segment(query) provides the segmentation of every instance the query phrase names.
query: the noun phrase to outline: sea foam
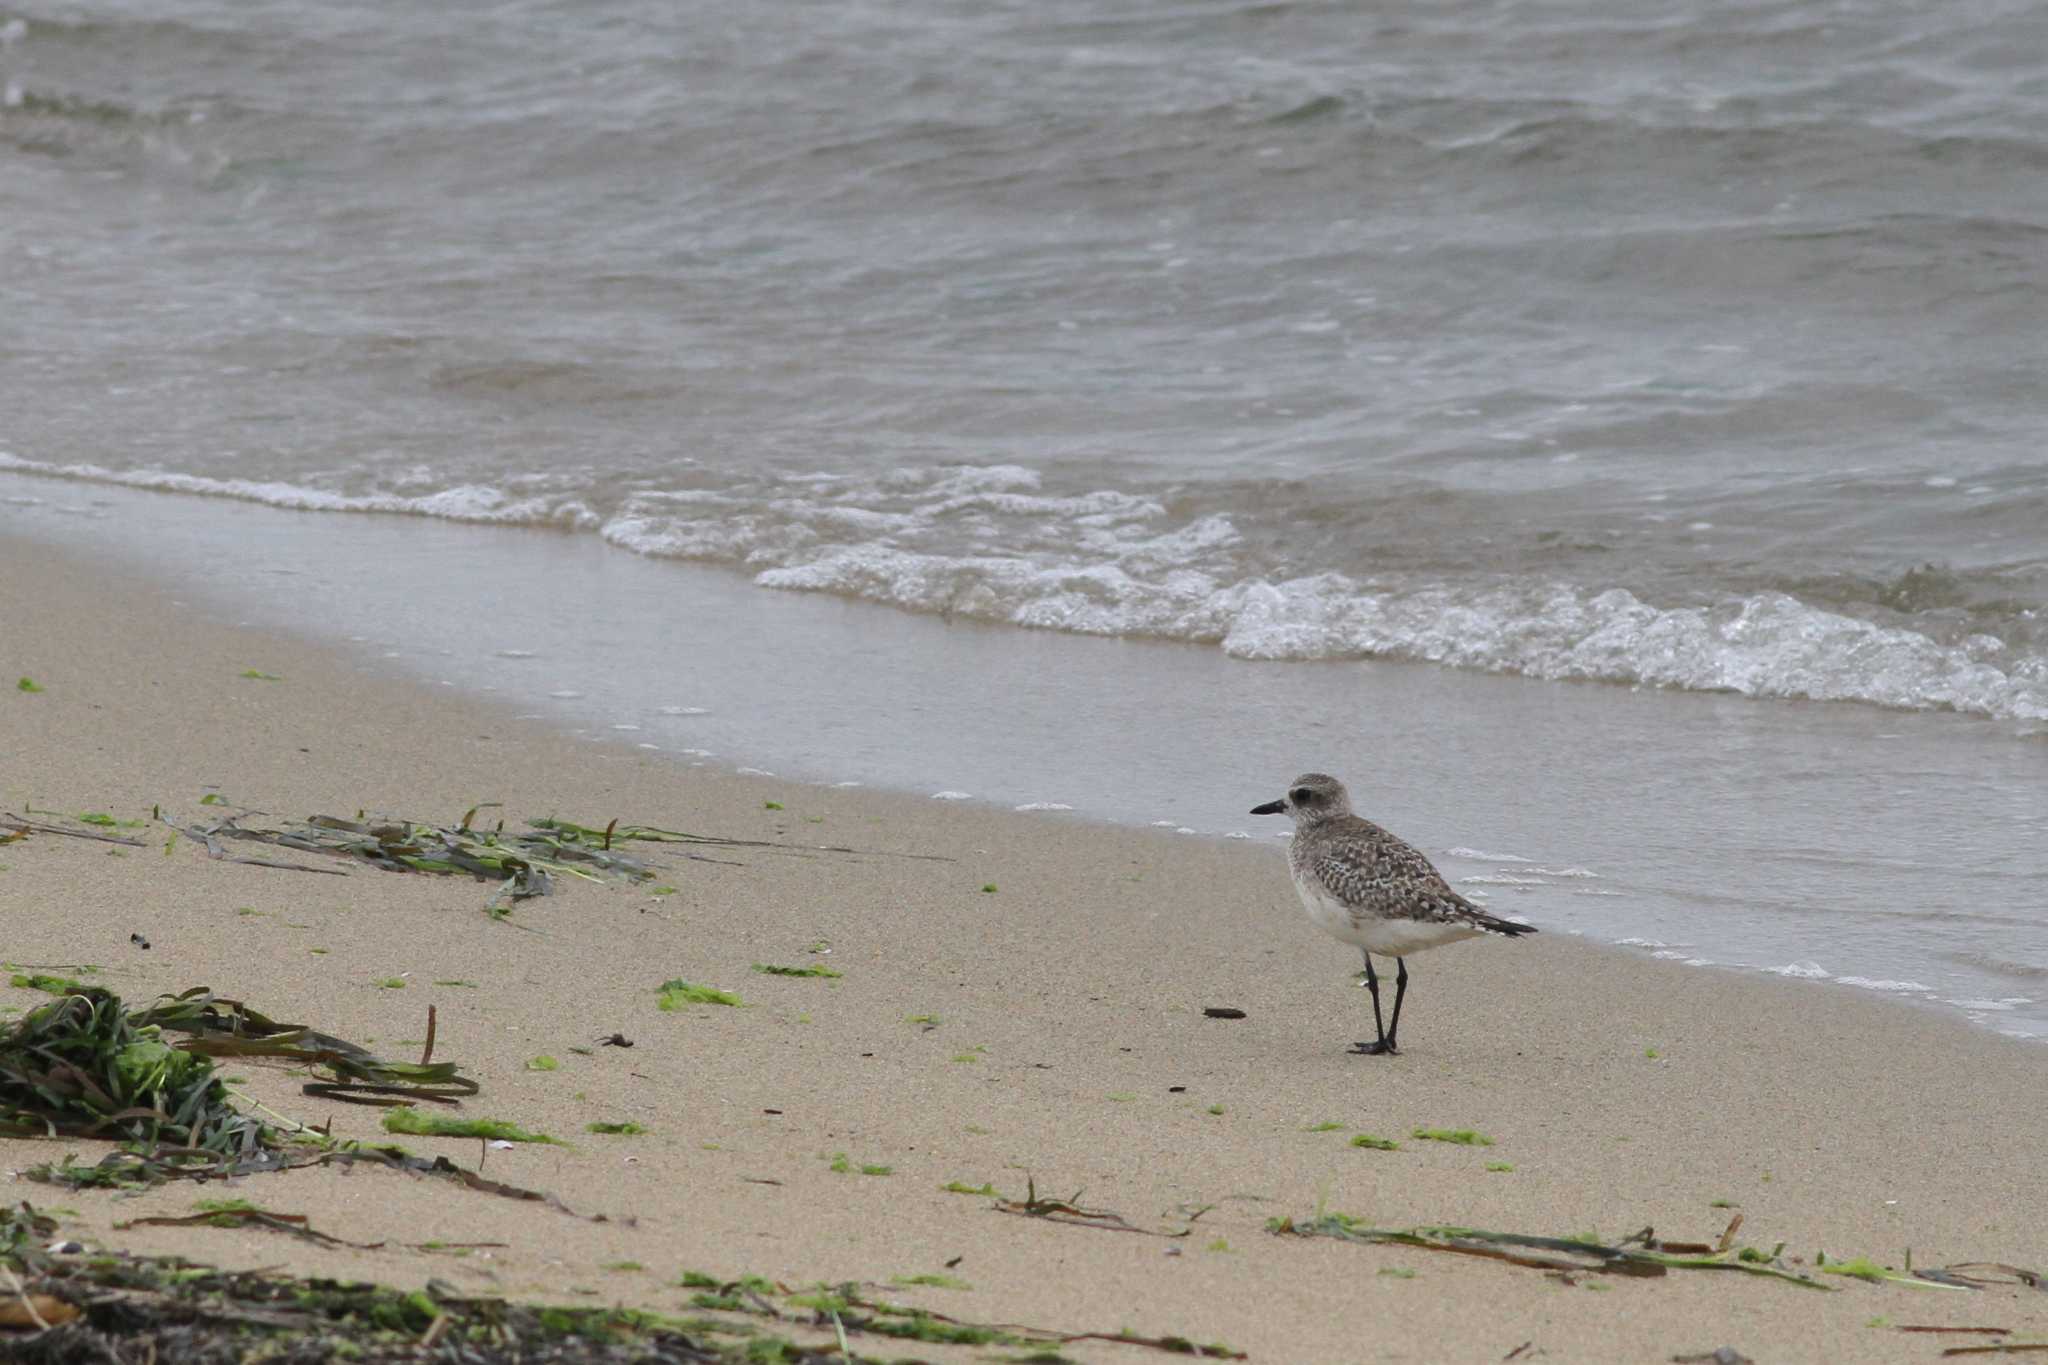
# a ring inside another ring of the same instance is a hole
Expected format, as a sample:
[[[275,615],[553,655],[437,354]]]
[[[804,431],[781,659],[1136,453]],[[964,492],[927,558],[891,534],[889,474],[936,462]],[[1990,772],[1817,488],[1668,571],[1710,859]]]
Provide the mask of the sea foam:
[[[729,473],[725,487],[630,491],[606,500],[574,476],[520,476],[507,488],[467,482],[434,490],[425,472],[382,491],[363,493],[151,470],[39,463],[0,452],[0,471],[244,500],[307,511],[396,513],[487,524],[547,525],[592,532],[633,553],[739,567],[763,588],[839,594],[911,610],[1073,633],[1182,639],[1252,661],[1395,658],[1549,679],[1593,680],[1774,698],[1861,702],[1908,709],[1943,708],[2002,719],[2048,721],[2048,660],[1979,630],[1955,642],[1822,608],[1779,590],[1730,595],[1709,604],[1658,604],[1626,588],[1514,579],[1366,581],[1335,572],[1284,575],[1229,511],[1172,509],[1160,498],[1118,489],[1049,493],[1037,472],[1011,465],[900,469],[870,478]]]

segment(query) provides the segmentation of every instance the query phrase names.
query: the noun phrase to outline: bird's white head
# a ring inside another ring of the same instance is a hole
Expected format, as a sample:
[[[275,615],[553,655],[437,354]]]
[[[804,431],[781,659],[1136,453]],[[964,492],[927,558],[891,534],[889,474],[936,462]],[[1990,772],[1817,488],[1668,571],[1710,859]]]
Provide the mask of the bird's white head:
[[[1352,811],[1347,789],[1337,778],[1321,773],[1305,773],[1295,779],[1284,797],[1252,808],[1251,814],[1289,814],[1298,826],[1306,826],[1330,819],[1350,815]]]

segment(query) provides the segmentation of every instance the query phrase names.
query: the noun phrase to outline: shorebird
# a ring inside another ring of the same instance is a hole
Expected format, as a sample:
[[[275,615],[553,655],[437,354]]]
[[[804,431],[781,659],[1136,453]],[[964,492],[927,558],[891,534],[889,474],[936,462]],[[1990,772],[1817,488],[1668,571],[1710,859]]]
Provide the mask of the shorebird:
[[[1513,937],[1535,932],[1533,927],[1492,916],[1456,893],[1423,853],[1388,831],[1353,813],[1346,788],[1336,777],[1309,772],[1297,778],[1283,798],[1253,807],[1250,814],[1290,814],[1296,825],[1289,858],[1294,885],[1312,921],[1330,935],[1361,948],[1367,986],[1372,996],[1377,1040],[1358,1043],[1353,1050],[1366,1055],[1395,1054],[1399,1018],[1408,980],[1405,955],[1483,934]],[[1383,1024],[1377,977],[1372,961],[1373,953],[1396,959],[1397,987],[1390,1027]]]

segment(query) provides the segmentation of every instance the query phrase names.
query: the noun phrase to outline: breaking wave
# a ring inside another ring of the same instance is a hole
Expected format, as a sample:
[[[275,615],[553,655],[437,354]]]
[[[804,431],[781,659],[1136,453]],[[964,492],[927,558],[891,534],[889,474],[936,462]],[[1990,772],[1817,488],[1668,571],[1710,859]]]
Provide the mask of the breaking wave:
[[[40,464],[0,453],[0,470],[254,501],[297,510],[399,513],[478,523],[544,525],[589,532],[636,554],[741,567],[767,588],[839,594],[921,612],[1101,636],[1147,636],[1216,645],[1235,658],[1267,661],[1390,658],[1525,675],[1916,709],[1938,708],[2008,720],[2048,721],[2048,659],[1981,632],[1951,640],[1818,607],[1780,590],[1733,595],[1706,604],[1660,605],[1631,591],[1499,575],[1455,583],[1408,575],[1370,581],[1340,573],[1282,576],[1223,509],[1171,510],[1161,498],[1120,491],[1046,492],[1037,471],[1006,465],[895,471],[879,479],[751,475],[711,487],[605,492],[585,478],[532,478],[509,490],[478,485],[353,493],[167,472]]]

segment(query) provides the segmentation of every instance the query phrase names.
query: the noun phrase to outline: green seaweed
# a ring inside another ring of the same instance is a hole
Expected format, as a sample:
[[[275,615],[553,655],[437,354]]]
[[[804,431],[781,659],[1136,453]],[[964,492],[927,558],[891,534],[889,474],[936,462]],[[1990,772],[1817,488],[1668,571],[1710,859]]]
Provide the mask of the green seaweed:
[[[40,973],[11,975],[10,984],[15,988],[33,989],[56,995],[71,995],[91,989],[84,983],[71,978]]]
[[[1829,1261],[1823,1253],[1817,1260],[1817,1267],[1827,1273],[1856,1278],[1873,1283],[1883,1283],[1889,1276],[1889,1271],[1865,1258]]]
[[[586,1131],[595,1134],[632,1136],[647,1133],[647,1129],[635,1122],[629,1121],[612,1122],[596,1121],[586,1124]]]
[[[58,1185],[68,1189],[106,1189],[129,1190],[147,1187],[156,1182],[149,1170],[139,1160],[89,1165],[78,1163],[68,1154],[58,1161],[42,1163],[24,1169],[22,1173],[27,1179],[40,1183]]]
[[[718,1005],[733,1007],[741,1006],[743,1002],[736,994],[713,987],[694,984],[680,978],[673,978],[658,987],[658,1007],[665,1011],[675,1011],[692,1004]]]
[[[1469,1129],[1429,1129],[1417,1127],[1413,1130],[1411,1136],[1416,1139],[1470,1146],[1491,1146],[1495,1143],[1490,1137]]]
[[[259,1206],[245,1199],[234,1198],[230,1199],[204,1199],[195,1201],[193,1207],[201,1213],[227,1216],[213,1220],[213,1225],[223,1227],[239,1226],[240,1220],[233,1215],[253,1214],[265,1212]]]
[[[1333,1131],[1341,1131],[1349,1125],[1333,1121],[1324,1121],[1304,1127],[1303,1132],[1317,1133]]]
[[[847,1153],[842,1151],[834,1154],[829,1163],[828,1168],[835,1173],[846,1174],[857,1170],[861,1174],[869,1176],[890,1176],[893,1172],[893,1168],[885,1165],[863,1164],[857,1165],[850,1160]]]
[[[247,1158],[272,1140],[263,1123],[236,1110],[209,1057],[165,1042],[164,1029],[177,1027],[175,1010],[131,1011],[115,993],[66,979],[34,975],[13,981],[59,996],[29,1011],[0,1038],[0,1136],[101,1137],[140,1144],[138,1151],[153,1154],[160,1146],[191,1150],[193,1162]]]
[[[1349,1140],[1352,1147],[1388,1151],[1399,1150],[1399,1142],[1365,1133],[1359,1133]]]
[[[991,1183],[985,1183],[979,1186],[971,1186],[959,1181],[952,1181],[940,1187],[942,1191],[959,1194],[992,1197],[1000,1197]]]
[[[815,978],[828,978],[835,979],[843,977],[843,973],[822,964],[815,964],[799,967],[754,963],[750,969],[756,973],[786,977]]]
[[[930,1344],[976,1346],[1007,1343],[1013,1340],[1012,1335],[997,1328],[957,1322],[920,1312],[914,1312],[903,1318],[874,1317],[863,1323],[863,1330],[899,1339],[919,1341]]]
[[[190,839],[203,844],[214,858],[308,871],[340,873],[342,869],[240,856],[226,852],[228,841],[254,842],[345,861],[367,863],[382,870],[468,876],[499,884],[486,907],[497,919],[505,916],[506,904],[552,893],[554,878],[569,877],[592,881],[648,882],[656,876],[652,865],[614,848],[614,842],[651,833],[638,828],[593,830],[560,821],[534,820],[526,833],[507,833],[502,826],[481,829],[473,823],[479,807],[472,807],[455,826],[359,813],[352,819],[321,814],[269,826],[257,823],[262,812],[230,809],[185,826],[158,811],[159,817]]]
[[[544,1134],[527,1131],[508,1121],[485,1118],[462,1118],[427,1112],[409,1107],[388,1110],[381,1121],[385,1131],[403,1135],[472,1138],[555,1145],[563,1145],[556,1139]]]
[[[121,822],[109,814],[98,812],[84,812],[75,817],[82,823],[95,826],[110,828],[118,826]],[[131,822],[131,827],[138,827],[140,822]]]
[[[43,693],[45,689],[28,676],[20,676],[17,682],[16,691],[28,694]]]
[[[966,1291],[974,1288],[970,1283],[948,1274],[932,1272],[909,1275],[892,1276],[891,1284],[903,1287],[924,1286]]]
[[[1850,1277],[1873,1283],[1896,1283],[1924,1289],[1961,1289],[1969,1286],[1924,1278],[1882,1266],[1862,1256],[1845,1260],[1828,1258],[1824,1253],[1817,1253],[1815,1265],[1825,1273]],[[1910,1271],[1910,1255],[1907,1266]]]

